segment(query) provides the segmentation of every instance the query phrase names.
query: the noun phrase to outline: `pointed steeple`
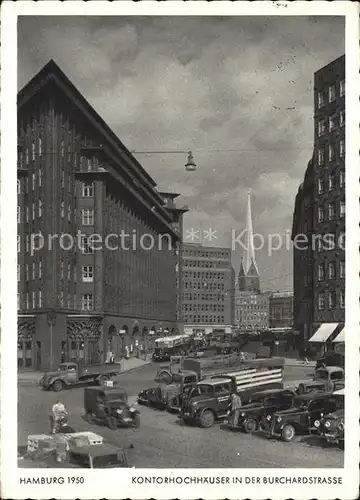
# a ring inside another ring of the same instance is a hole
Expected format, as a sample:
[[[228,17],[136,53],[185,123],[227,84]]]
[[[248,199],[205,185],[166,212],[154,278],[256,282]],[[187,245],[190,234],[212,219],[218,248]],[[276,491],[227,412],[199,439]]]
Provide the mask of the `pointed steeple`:
[[[247,273],[247,276],[250,277],[259,277],[259,273],[255,263],[253,259],[252,259],[250,267]]]
[[[251,190],[248,190],[247,212],[246,225],[246,242],[245,265],[245,270],[248,275],[251,267],[255,267],[258,276],[259,275],[257,267],[255,258],[255,254],[253,238],[252,212],[251,211]]]
[[[240,267],[239,271],[238,276],[246,276],[246,274],[244,266],[244,262],[243,258],[241,258]]]

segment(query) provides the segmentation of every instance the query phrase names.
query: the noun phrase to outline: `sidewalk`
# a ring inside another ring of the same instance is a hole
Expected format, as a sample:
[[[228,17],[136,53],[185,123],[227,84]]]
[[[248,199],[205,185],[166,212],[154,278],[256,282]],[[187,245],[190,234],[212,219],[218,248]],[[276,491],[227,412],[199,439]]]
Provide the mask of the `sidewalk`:
[[[115,363],[116,368],[120,367],[121,372],[119,375],[120,377],[122,373],[138,369],[151,363],[151,355],[149,355],[146,360],[137,358],[124,359],[120,361]],[[44,372],[36,371],[18,371],[18,382],[22,385],[30,385],[37,384]]]
[[[292,366],[297,367],[301,366],[308,367],[315,367],[316,363],[316,361],[310,360],[309,361],[307,365],[303,360],[288,358],[284,358],[285,360],[285,366]]]

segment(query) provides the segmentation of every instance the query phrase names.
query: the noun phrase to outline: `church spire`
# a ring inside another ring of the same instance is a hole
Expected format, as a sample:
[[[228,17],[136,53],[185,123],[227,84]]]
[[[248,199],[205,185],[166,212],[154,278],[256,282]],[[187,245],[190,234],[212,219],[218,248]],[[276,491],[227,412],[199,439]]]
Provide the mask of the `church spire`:
[[[252,223],[251,200],[251,191],[249,188],[248,193],[247,207],[246,230],[246,242],[245,265],[245,272],[249,274],[250,268],[255,268],[258,276],[258,271],[255,258],[255,252],[253,242],[253,228]]]

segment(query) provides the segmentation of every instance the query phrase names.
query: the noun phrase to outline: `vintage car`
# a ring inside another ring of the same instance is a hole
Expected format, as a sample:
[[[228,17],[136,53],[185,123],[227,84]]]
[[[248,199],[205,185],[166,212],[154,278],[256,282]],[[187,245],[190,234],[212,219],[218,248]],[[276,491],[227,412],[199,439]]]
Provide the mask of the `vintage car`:
[[[315,431],[314,422],[321,418],[326,414],[331,412],[337,409],[339,404],[333,393],[315,392],[311,392],[300,396],[296,396],[293,401],[293,406],[289,409],[274,413],[271,418],[270,427],[267,433],[271,436],[279,436],[283,441],[288,442],[293,440],[296,434],[303,435],[308,435]]]
[[[266,429],[269,425],[269,417],[276,411],[284,410],[291,407],[295,394],[293,391],[286,389],[269,389],[254,394],[250,403],[242,407],[237,426],[229,425],[230,428],[238,428],[243,430],[247,433],[251,433],[259,429]]]
[[[321,391],[326,392],[333,392],[344,388],[345,380],[344,369],[340,367],[336,366],[323,366],[316,369],[312,376],[312,380],[297,381],[298,387],[297,391],[299,395],[304,394],[310,392],[317,392]]]
[[[345,417],[344,414],[344,396],[345,392],[344,389],[334,393],[334,397],[338,398],[338,404],[339,408],[336,410],[323,416],[321,419],[314,422],[314,426],[320,436],[324,438],[328,443],[343,444],[344,442]]]
[[[69,451],[68,458],[68,463],[73,466],[84,468],[125,468],[129,467],[126,454],[125,454],[124,450],[118,448],[110,444],[101,444],[99,445],[94,445],[74,447]]]
[[[111,429],[116,429],[119,427],[140,427],[140,413],[133,405],[129,405],[126,390],[116,387],[88,387],[84,389],[84,399],[85,419],[91,423],[101,423],[106,425]]]
[[[345,367],[345,358],[344,354],[338,352],[332,351],[326,351],[321,357],[317,359],[316,364],[316,369],[324,366],[335,366],[343,368]]]

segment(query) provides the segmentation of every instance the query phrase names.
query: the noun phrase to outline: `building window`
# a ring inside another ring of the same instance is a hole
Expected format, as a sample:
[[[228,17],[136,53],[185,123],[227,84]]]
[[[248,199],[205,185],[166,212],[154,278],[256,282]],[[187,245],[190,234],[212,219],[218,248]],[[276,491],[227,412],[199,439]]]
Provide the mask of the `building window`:
[[[340,217],[344,217],[345,215],[345,202],[346,201],[342,200],[340,202]]]
[[[28,224],[29,220],[29,208],[27,205],[25,208],[25,220]]]
[[[325,217],[323,216],[325,216],[324,212],[324,208],[322,207],[318,207],[318,222],[323,222]]]
[[[345,94],[345,80],[341,80],[340,83],[340,95],[342,98]]]
[[[21,248],[21,239],[20,235],[17,235],[17,252],[20,252]]]
[[[39,156],[42,156],[42,140],[39,136],[38,141],[38,152]]]
[[[83,266],[82,269],[82,281],[85,282],[93,282],[93,266]]]
[[[82,297],[81,306],[82,304],[82,310],[90,311],[93,310],[93,295],[91,294],[83,294]]]
[[[32,189],[34,192],[35,188],[35,184],[36,180],[35,176],[35,172],[33,172],[32,175]]]
[[[38,173],[38,184],[40,188],[42,185],[42,170],[43,169],[39,168]]]
[[[330,162],[334,161],[335,157],[335,149],[333,144],[329,144],[328,149],[328,161]]]
[[[18,195],[21,194],[21,183],[19,179],[17,181],[17,193]]]
[[[336,307],[336,292],[334,291],[329,291],[328,296],[328,307],[330,311]]]
[[[21,297],[20,293],[17,293],[17,309],[19,310],[21,307]]]
[[[346,111],[342,110],[340,112],[340,127],[343,127],[345,124],[345,112]]]
[[[345,261],[340,261],[340,278],[345,278]]]
[[[93,209],[84,209],[81,211],[82,219],[82,224],[88,226],[90,226],[94,224],[94,213]]]
[[[65,184],[65,174],[64,170],[61,170],[61,187],[64,188]]]
[[[94,252],[94,248],[92,240],[90,237],[83,236],[81,239],[82,241],[81,250],[82,248],[82,254],[93,254]]]
[[[41,308],[43,305],[43,301],[42,290],[39,290],[39,307]]]
[[[39,199],[38,202],[38,216],[39,218],[42,217],[42,200]]]
[[[32,280],[35,280],[36,278],[36,266],[34,261],[32,264]]]
[[[318,135],[319,137],[325,134],[326,129],[325,120],[326,119],[322,119],[318,121],[317,127]]]
[[[318,108],[320,108],[324,106],[325,102],[324,96],[324,92],[320,91],[317,94],[317,104]]]
[[[333,220],[335,217],[335,204],[333,203],[329,203],[328,208],[328,218],[329,220]]]
[[[345,141],[344,139],[340,139],[340,156],[342,159],[345,155]]]
[[[337,121],[337,117],[336,114],[329,116],[329,132],[333,131],[335,129]]]
[[[26,264],[25,269],[26,282],[30,281],[29,280],[29,266],[30,265]]]
[[[35,159],[35,144],[36,143],[32,142],[32,161],[36,160]]]
[[[17,264],[17,281],[19,282],[21,278],[21,273],[20,264]]]
[[[324,264],[319,264],[318,267],[318,281],[323,281],[325,277],[325,271]]]
[[[331,280],[336,278],[336,263],[334,262],[329,262],[328,267],[328,278],[331,279]]]
[[[35,218],[35,203],[32,203],[32,219],[34,222]]]
[[[68,221],[71,222],[71,218],[72,212],[71,207],[72,206],[68,205]]]
[[[335,189],[336,187],[336,179],[335,174],[330,174],[328,179],[329,191],[331,191]]]
[[[343,170],[340,170],[340,188],[344,187],[345,183],[345,170],[341,169]]]
[[[39,279],[43,278],[42,277],[42,260],[39,260]]]
[[[64,218],[64,201],[61,202],[60,210],[60,214],[61,218]]]
[[[334,84],[329,87],[329,102],[333,102],[336,98],[336,85]]]
[[[21,211],[20,206],[17,206],[17,223],[20,223],[21,221]]]
[[[29,309],[29,292],[27,292],[25,296],[25,308],[28,309]]]
[[[64,291],[61,291],[60,294],[60,306],[63,307],[64,307]]]
[[[94,195],[94,183],[90,182],[86,182],[82,183],[82,196],[85,197],[93,197]]]
[[[32,293],[32,308],[35,309],[36,307],[36,293],[34,290]]]
[[[325,156],[325,152],[323,148],[319,148],[318,151],[318,165],[322,165],[324,164]]]
[[[65,152],[64,144],[64,140],[61,140],[60,147],[60,153],[63,158],[64,156],[64,150]]]
[[[318,310],[324,310],[325,308],[325,294],[323,292],[319,292],[318,297]]]
[[[341,289],[343,290],[340,290],[340,308],[344,309],[345,307],[345,290]]]

